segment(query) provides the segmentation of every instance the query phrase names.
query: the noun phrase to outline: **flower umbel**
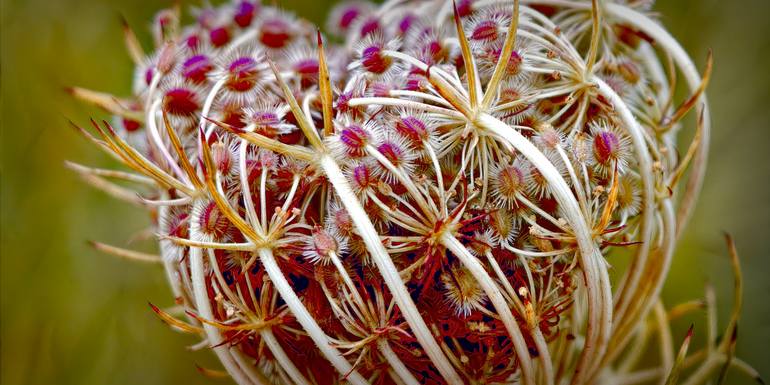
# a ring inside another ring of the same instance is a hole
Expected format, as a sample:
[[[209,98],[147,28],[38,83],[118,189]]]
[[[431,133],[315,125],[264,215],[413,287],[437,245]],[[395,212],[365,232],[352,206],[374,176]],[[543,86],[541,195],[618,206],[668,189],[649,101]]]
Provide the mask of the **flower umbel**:
[[[753,370],[732,356],[734,342],[709,341],[708,353],[678,359],[669,348],[652,368],[639,368],[631,341],[645,341],[653,332],[670,339],[667,323],[645,322],[667,317],[658,298],[678,237],[689,216],[703,178],[710,121],[703,91],[710,75],[711,59],[702,78],[680,46],[651,17],[645,2],[560,1],[388,1],[380,6],[356,1],[335,6],[326,28],[341,43],[330,45],[316,28],[288,13],[247,0],[195,9],[196,23],[181,27],[177,8],[160,12],[153,27],[156,53],[146,54],[128,26],[124,34],[137,71],[133,96],[121,98],[78,88],[71,93],[112,113],[120,125],[92,123],[95,132],[79,129],[87,138],[122,161],[130,171],[110,171],[68,164],[92,185],[152,211],[159,236],[161,258],[98,243],[99,249],[128,258],[163,262],[177,303],[185,309],[187,321],[153,307],[163,320],[179,330],[200,335],[217,354],[227,373],[239,384],[559,384],[629,384],[676,379],[684,365],[697,367],[686,383],[701,383],[721,365]],[[699,127],[684,157],[675,156],[680,120],[696,107]],[[632,258],[616,282],[610,280],[607,257],[622,247]],[[671,88],[677,71],[685,78],[692,96],[677,106]],[[665,56],[672,57],[676,73],[666,74]],[[143,198],[113,179],[136,184]],[[736,309],[728,331],[735,331]]]

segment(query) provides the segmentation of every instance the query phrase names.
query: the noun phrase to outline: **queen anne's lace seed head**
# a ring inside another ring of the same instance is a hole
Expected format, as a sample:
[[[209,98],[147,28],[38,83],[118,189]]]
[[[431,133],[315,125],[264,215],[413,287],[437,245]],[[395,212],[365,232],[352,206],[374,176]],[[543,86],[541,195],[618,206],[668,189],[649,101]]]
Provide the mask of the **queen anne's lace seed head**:
[[[423,383],[611,384],[643,377],[663,383],[664,369],[634,369],[615,363],[637,331],[655,303],[684,216],[677,223],[673,209],[681,195],[686,217],[701,176],[705,151],[697,149],[709,122],[703,107],[695,144],[683,159],[699,167],[687,189],[677,187],[685,171],[674,148],[678,122],[703,92],[677,108],[666,71],[670,55],[692,84],[697,78],[683,53],[649,16],[646,2],[532,1],[387,1],[382,6],[354,0],[334,6],[324,32],[290,14],[250,0],[237,0],[193,10],[194,22],[182,27],[177,9],[161,11],[152,24],[155,51],[145,55],[130,29],[126,31],[128,46],[137,65],[132,97],[118,98],[78,88],[71,92],[114,113],[112,127],[95,126],[100,138],[89,137],[122,160],[136,174],[99,172],[73,166],[95,185],[153,211],[176,301],[199,327],[163,316],[179,329],[202,334],[238,383],[314,384]],[[619,248],[628,248],[632,266],[611,283],[605,258]],[[156,187],[138,198],[124,187],[104,180],[109,175]]]

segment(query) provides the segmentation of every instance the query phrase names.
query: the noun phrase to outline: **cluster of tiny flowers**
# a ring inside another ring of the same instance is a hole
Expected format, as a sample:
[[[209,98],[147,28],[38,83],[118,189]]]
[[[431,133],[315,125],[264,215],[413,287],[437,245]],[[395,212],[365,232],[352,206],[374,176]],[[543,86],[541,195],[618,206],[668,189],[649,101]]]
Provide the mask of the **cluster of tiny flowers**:
[[[132,32],[126,28],[126,41],[137,65],[132,97],[120,98],[76,88],[75,95],[94,102],[116,115],[111,123],[93,124],[98,136],[84,132],[102,148],[117,156],[132,172],[76,168],[99,187],[153,211],[164,265],[184,321],[156,308],[162,318],[179,329],[200,334],[218,356],[228,374],[241,384],[482,384],[577,384],[610,383],[630,367],[613,367],[656,301],[679,229],[689,213],[686,206],[678,218],[673,208],[679,194],[697,194],[699,172],[685,190],[677,187],[688,161],[704,158],[696,139],[687,156],[679,157],[675,146],[678,122],[701,95],[699,90],[677,109],[666,71],[651,44],[663,30],[648,16],[649,1],[628,1],[616,4],[556,1],[389,1],[381,5],[355,1],[334,6],[323,32],[292,14],[249,0],[192,9],[193,23],[182,27],[178,9],[160,11],[152,24],[155,52],[146,55]],[[612,250],[624,250],[631,267],[611,283],[609,274]],[[110,177],[137,184],[140,198]]]

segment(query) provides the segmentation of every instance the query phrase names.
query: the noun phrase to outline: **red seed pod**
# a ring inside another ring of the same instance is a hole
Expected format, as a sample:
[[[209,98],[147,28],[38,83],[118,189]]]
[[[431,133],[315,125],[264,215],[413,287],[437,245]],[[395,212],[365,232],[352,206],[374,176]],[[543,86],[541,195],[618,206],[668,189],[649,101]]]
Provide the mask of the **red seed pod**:
[[[221,26],[223,27],[218,27],[214,28],[209,31],[209,39],[212,46],[217,47],[222,47],[228,43],[231,39],[231,33],[227,27]]]
[[[233,18],[236,24],[242,28],[246,28],[251,24],[258,10],[258,5],[250,1],[242,1],[237,4]]]
[[[369,17],[364,19],[361,24],[359,28],[360,38],[365,38],[373,35],[377,33],[382,31],[382,27],[380,21],[377,17]]]
[[[428,140],[430,135],[429,128],[425,121],[421,118],[410,114],[403,114],[397,118],[395,122],[395,130],[404,137],[413,148],[422,148],[424,142]]]
[[[200,84],[205,83],[208,79],[208,75],[214,68],[214,66],[207,55],[201,54],[197,55],[193,55],[183,62],[182,67],[182,76],[187,80],[193,83]]]
[[[498,40],[499,36],[501,27],[495,20],[487,19],[478,21],[473,27],[470,38],[476,41],[486,42]]]
[[[216,142],[211,146],[212,156],[215,165],[220,173],[225,176],[230,175],[235,171],[236,163],[236,156],[233,148],[222,142]]]
[[[229,221],[217,206],[215,202],[209,202],[196,207],[199,211],[198,220],[199,231],[205,236],[212,240],[224,240],[228,234],[231,225]]]
[[[390,140],[386,140],[381,143],[377,146],[377,150],[392,164],[397,167],[401,167],[406,165],[407,161],[406,154],[407,150],[402,144],[395,141]]]
[[[288,21],[281,17],[276,16],[263,21],[259,28],[259,41],[267,47],[277,49],[286,47],[289,43],[293,36],[292,28]]]
[[[372,142],[372,137],[370,133],[360,125],[351,125],[343,128],[339,135],[339,141],[348,155],[355,158],[359,158],[366,155],[366,146]]]
[[[329,264],[332,257],[341,253],[340,243],[334,236],[325,230],[318,226],[315,226],[307,240],[305,248],[303,251],[303,256],[313,263]]]
[[[181,87],[177,87],[166,91],[163,100],[163,110],[172,115],[183,117],[191,117],[201,108],[200,97],[193,89]]]
[[[244,110],[244,118],[247,123],[254,126],[254,132],[270,138],[275,138],[279,135],[288,132],[288,125],[283,122],[283,117],[280,111],[279,105],[267,105],[254,108],[248,108]]]
[[[128,133],[138,131],[141,127],[142,129],[142,123],[138,121],[130,119],[124,118],[120,121],[122,121],[122,126]]]
[[[342,2],[335,6],[330,12],[327,24],[327,30],[336,35],[341,36],[347,33],[356,23],[360,18],[372,11],[372,7],[369,3],[353,1],[354,2]]]
[[[376,176],[371,166],[363,162],[353,167],[351,175],[354,189],[360,194],[365,194],[366,191],[373,190],[375,189],[379,180]]]
[[[171,215],[168,216],[164,227],[167,229],[167,235],[179,238],[186,239],[188,238],[190,225],[189,224],[189,213],[186,211],[180,211],[174,210]]]
[[[257,82],[259,73],[258,64],[254,58],[249,56],[242,56],[230,62],[227,67],[227,80],[226,85],[228,89],[237,92],[245,92],[254,88]]]
[[[613,132],[607,131],[601,131],[594,134],[593,145],[593,154],[598,162],[605,165],[618,158],[620,147],[620,140]]]
[[[517,197],[521,194],[525,194],[528,187],[528,173],[522,161],[517,160],[510,164],[501,166],[495,173],[495,177],[492,181],[493,193],[501,204],[505,204],[508,208],[516,204]]]

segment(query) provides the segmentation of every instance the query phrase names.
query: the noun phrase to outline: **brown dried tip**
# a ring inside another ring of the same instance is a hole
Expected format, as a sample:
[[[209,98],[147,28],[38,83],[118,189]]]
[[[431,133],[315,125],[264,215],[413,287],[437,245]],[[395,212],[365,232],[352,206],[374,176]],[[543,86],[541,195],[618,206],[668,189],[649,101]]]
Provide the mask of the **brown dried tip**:
[[[678,353],[674,363],[670,371],[666,381],[664,385],[674,385],[678,383],[679,376],[693,335],[694,325],[695,324],[691,324],[686,335]]]
[[[204,116],[203,119],[204,119],[210,123],[214,124],[219,127],[225,130],[235,134],[242,134],[247,133],[246,131],[242,129],[223,122],[218,121],[214,119],[207,117]]]
[[[126,47],[130,57],[135,64],[138,65],[144,62],[146,56],[142,47],[135,33],[131,27],[123,14],[119,14],[118,16],[123,30]]]
[[[86,244],[101,252],[129,260],[141,262],[156,263],[163,262],[160,256],[122,248],[98,242],[90,240],[88,240]]]
[[[227,372],[219,370],[209,369],[201,366],[197,364],[195,364],[196,370],[203,375],[210,378],[226,378],[230,376]]]
[[[163,322],[167,324],[173,328],[183,332],[194,334],[199,334],[203,332],[202,328],[188,324],[175,318],[169,314],[165,312],[153,304],[149,302],[147,303],[151,308],[158,316]]]

